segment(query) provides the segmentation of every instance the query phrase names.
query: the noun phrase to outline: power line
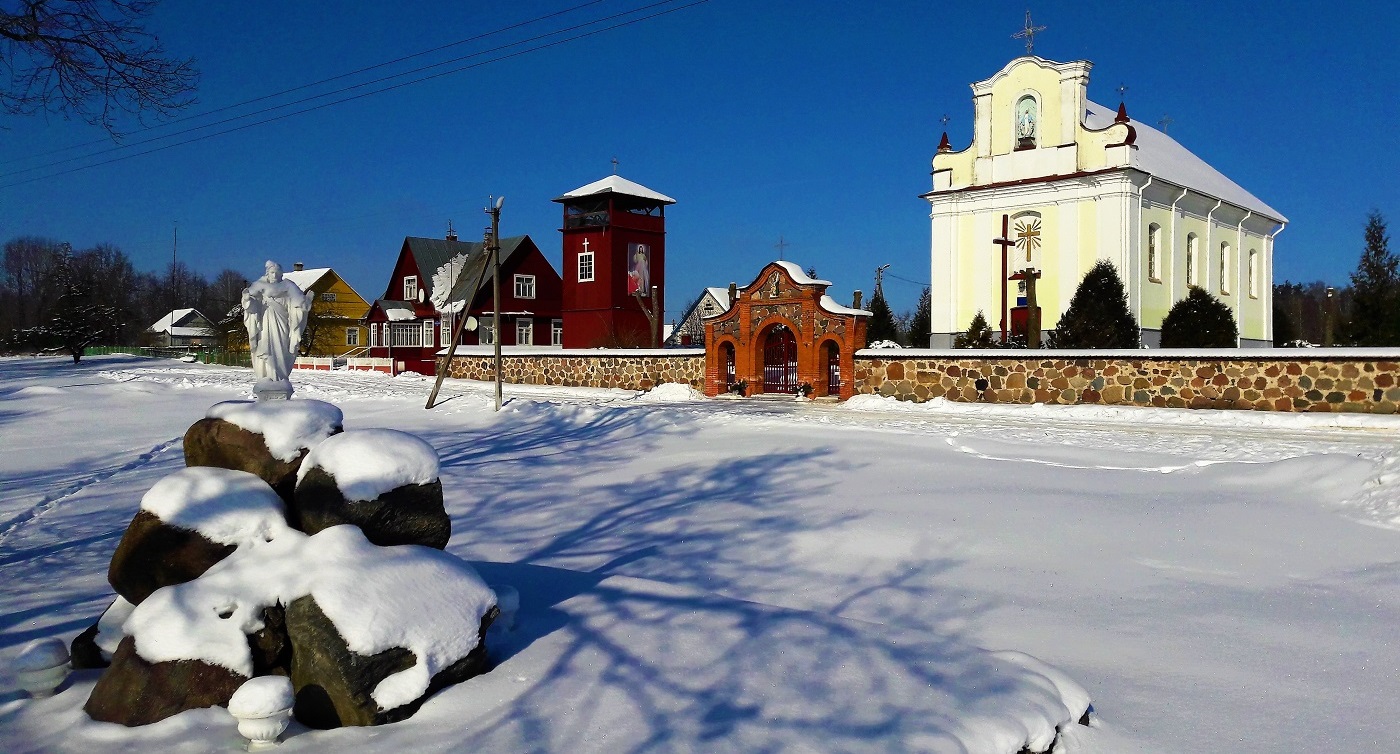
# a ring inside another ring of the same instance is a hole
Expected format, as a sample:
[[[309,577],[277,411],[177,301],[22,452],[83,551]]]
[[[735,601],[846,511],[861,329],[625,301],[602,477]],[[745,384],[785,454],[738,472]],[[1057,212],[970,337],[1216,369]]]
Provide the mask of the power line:
[[[895,275],[886,271],[883,276],[920,286],[931,287],[931,283],[913,280]]]
[[[115,163],[228,134],[401,88],[407,86],[458,73],[639,23],[702,4],[709,0],[694,0],[689,3],[533,47],[362,93],[193,138],[167,144],[147,150],[44,175],[0,185],[0,189],[13,187]],[[233,122],[370,85],[435,68],[451,63],[506,49],[582,28],[677,1],[663,0],[653,4],[506,45],[403,73],[313,96],[274,107],[200,126],[126,146],[0,175],[0,179],[7,178],[75,161],[176,137],[199,130]]]
[[[470,42],[477,41],[512,30],[530,25],[600,3],[605,0],[590,0],[579,5],[429,49],[313,82],[206,111],[138,129],[130,133],[137,134],[162,129],[180,123],[208,117],[212,115],[361,74],[434,53]],[[93,141],[67,146],[41,153],[0,161],[0,166],[91,146],[106,144],[108,139],[99,139]],[[135,146],[143,142],[123,146]]]

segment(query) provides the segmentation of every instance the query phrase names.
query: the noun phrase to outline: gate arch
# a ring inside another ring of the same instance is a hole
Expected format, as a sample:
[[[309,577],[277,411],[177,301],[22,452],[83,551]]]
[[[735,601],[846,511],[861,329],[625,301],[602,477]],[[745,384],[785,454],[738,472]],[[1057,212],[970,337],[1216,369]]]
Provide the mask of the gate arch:
[[[798,353],[796,336],[793,330],[785,324],[778,323],[765,330],[762,339],[763,393],[795,393],[797,389]]]

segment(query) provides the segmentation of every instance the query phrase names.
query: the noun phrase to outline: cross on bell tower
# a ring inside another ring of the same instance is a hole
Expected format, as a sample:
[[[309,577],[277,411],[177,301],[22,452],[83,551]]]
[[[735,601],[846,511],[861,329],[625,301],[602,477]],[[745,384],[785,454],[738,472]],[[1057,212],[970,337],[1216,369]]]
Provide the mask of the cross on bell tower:
[[[1021,31],[1010,36],[1015,39],[1025,39],[1026,49],[1026,54],[1029,55],[1033,54],[1034,37],[1036,33],[1046,30],[1046,26],[1033,26],[1031,18],[1031,13],[1029,9],[1025,13],[1024,29]]]

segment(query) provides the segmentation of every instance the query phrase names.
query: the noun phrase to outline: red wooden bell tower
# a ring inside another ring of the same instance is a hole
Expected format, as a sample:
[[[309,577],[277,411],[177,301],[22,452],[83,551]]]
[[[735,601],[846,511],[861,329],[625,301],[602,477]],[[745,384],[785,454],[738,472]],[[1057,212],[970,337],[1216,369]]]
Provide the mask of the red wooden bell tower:
[[[647,347],[652,344],[652,327],[646,310],[655,311],[659,321],[664,317],[665,231],[664,206],[676,203],[673,199],[614,174],[554,199],[564,206],[562,275],[563,279],[562,321],[564,348],[589,348],[601,346]]]

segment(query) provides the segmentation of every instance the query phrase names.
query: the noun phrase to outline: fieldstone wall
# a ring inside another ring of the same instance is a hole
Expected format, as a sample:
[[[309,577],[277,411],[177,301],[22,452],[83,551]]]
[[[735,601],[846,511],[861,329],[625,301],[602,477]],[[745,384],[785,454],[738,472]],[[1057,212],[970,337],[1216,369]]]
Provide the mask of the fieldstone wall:
[[[1298,350],[1263,357],[1232,350],[1217,355],[1185,356],[1179,354],[1144,355],[1136,351],[1067,357],[1053,352],[1024,352],[1021,358],[1006,358],[1006,351],[960,355],[862,351],[855,356],[854,387],[856,394],[877,394],[920,403],[935,398],[971,402],[1139,405],[1160,407],[1380,413],[1394,414],[1400,406],[1400,352],[1379,358],[1362,354],[1345,356]]]
[[[517,354],[502,353],[502,379],[509,383],[646,390],[662,383],[686,383],[696,390],[704,390],[705,352],[699,348],[673,352],[612,350],[564,351],[554,349]],[[494,379],[494,358],[484,353],[459,354],[453,358],[448,375],[455,378],[490,381]],[[446,357],[438,357],[438,370],[443,368]]]

